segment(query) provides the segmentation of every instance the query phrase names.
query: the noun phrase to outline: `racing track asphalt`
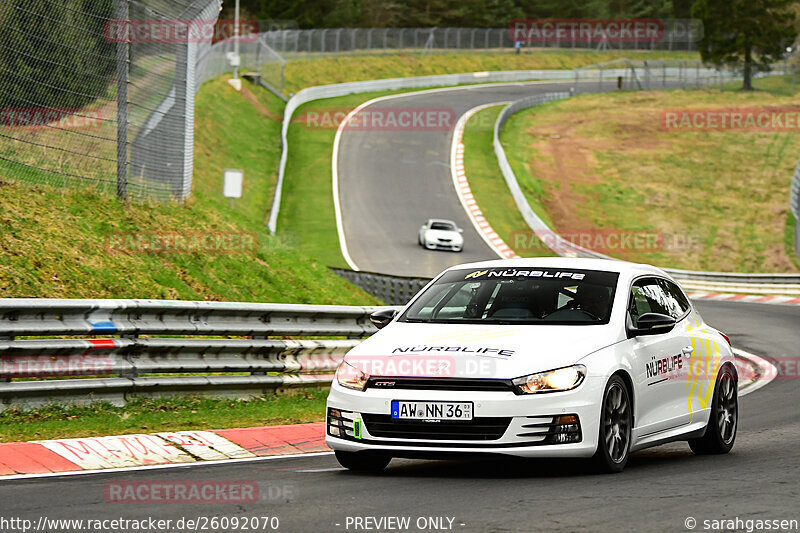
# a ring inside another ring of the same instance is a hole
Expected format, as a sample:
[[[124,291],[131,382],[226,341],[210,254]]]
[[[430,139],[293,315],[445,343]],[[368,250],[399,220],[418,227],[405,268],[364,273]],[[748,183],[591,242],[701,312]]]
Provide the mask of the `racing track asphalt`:
[[[350,256],[361,270],[397,275],[431,277],[454,264],[498,258],[474,228],[456,195],[450,172],[450,154],[453,128],[456,119],[471,108],[488,103],[510,101],[536,94],[569,90],[569,83],[522,83],[506,85],[463,87],[431,92],[414,93],[375,103],[364,109],[375,111],[390,109],[424,109],[449,112],[453,118],[450,130],[370,131],[349,127],[343,129],[339,150],[338,173],[342,221]],[[423,250],[417,242],[419,228],[429,218],[453,219],[464,232],[464,250],[460,253]]]
[[[448,129],[410,130],[367,130],[362,127],[344,127],[340,140],[338,163],[338,181],[342,223],[350,256],[360,270],[395,275],[431,278],[446,268],[456,264],[498,258],[474,228],[456,194],[450,171],[450,154],[455,119]],[[470,109],[480,105],[511,101],[537,94],[569,91],[573,83],[563,82],[525,82],[511,84],[459,87],[410,93],[378,101],[365,107],[365,111],[385,111],[389,109],[448,111],[456,119]],[[441,218],[453,220],[464,230],[464,250],[460,253],[422,250],[417,241],[419,229],[428,218]],[[598,87],[594,82],[580,85],[580,92],[598,92]],[[608,83],[605,91],[613,90]],[[678,86],[670,81],[667,86]]]
[[[356,531],[346,527],[348,516],[401,516],[420,517],[439,516],[454,517],[454,531],[687,531],[683,523],[688,516],[701,520],[739,517],[743,519],[800,519],[799,498],[800,397],[796,380],[777,380],[741,399],[740,429],[734,450],[726,456],[695,457],[685,443],[675,443],[633,454],[625,473],[607,476],[587,474],[581,462],[488,460],[428,461],[394,460],[382,476],[358,476],[339,468],[332,455],[118,473],[110,473],[0,482],[0,517],[49,518],[155,518],[176,520],[182,517],[213,516],[279,516],[283,532]],[[789,306],[700,301],[697,308],[709,323],[731,334],[734,345],[755,353],[800,359],[800,307]],[[165,481],[252,480],[259,484],[262,502],[242,505],[204,505],[106,504],[103,495],[106,481]]]

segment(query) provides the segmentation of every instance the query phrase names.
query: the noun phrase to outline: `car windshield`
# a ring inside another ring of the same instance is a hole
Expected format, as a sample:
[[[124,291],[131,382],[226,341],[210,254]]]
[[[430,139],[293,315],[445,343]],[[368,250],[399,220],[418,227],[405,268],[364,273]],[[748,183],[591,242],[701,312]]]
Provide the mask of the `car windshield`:
[[[455,226],[452,224],[444,222],[434,222],[430,224],[430,229],[435,230],[442,230],[451,231],[455,230]]]
[[[494,268],[450,271],[425,290],[398,320],[405,322],[493,324],[549,324],[580,325],[608,323],[619,273],[588,270],[534,268]]]

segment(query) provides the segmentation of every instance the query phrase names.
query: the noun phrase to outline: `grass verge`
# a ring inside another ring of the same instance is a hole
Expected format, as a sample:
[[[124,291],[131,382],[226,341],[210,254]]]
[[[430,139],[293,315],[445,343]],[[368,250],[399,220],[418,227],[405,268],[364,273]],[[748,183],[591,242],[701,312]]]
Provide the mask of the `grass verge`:
[[[348,268],[340,250],[333,200],[332,183],[332,151],[338,123],[328,118],[336,114],[341,118],[348,112],[366,101],[382,96],[420,90],[419,89],[365,93],[315,101],[302,106],[295,112],[294,124],[289,128],[288,136],[289,148],[281,208],[278,223],[278,234],[284,241],[292,243],[305,252],[317,258],[328,266]],[[318,126],[308,126],[311,117]]]
[[[9,442],[112,435],[136,433],[151,433],[164,431],[201,430],[316,422],[324,420],[325,401],[328,390],[310,389],[283,396],[237,400],[201,397],[171,397],[154,399],[146,398],[132,400],[122,407],[115,406],[108,403],[98,403],[82,407],[77,406],[51,405],[33,410],[7,409],[0,413],[0,424],[3,428],[0,438],[0,442]]]
[[[462,139],[464,146],[464,162],[465,172],[472,192],[485,217],[489,220],[493,228],[504,241],[521,256],[549,256],[553,254],[532,232],[519,211],[500,171],[493,147],[493,139],[494,125],[499,114],[505,105],[489,107],[477,112],[467,121]],[[520,186],[529,186],[526,182]]]
[[[35,187],[19,184],[9,172],[0,174],[0,290],[4,297],[100,298],[143,298],[335,304],[372,304],[378,301],[328,271],[327,267],[305,251],[299,252],[281,239],[266,234],[265,221],[273,191],[279,154],[280,101],[265,90],[249,86],[250,99],[234,90],[222,78],[206,84],[197,95],[194,195],[183,204],[122,203],[114,196],[94,189]],[[222,195],[222,169],[229,167],[245,169],[245,196],[231,209]],[[165,253],[153,253],[151,243],[163,239],[164,235],[180,236],[188,240],[212,235],[211,245]]]
[[[608,246],[597,250],[624,259],[689,269],[752,272],[793,272],[798,266],[787,246],[788,191],[797,155],[791,148],[798,140],[797,132],[668,130],[661,127],[661,115],[665,110],[686,109],[775,108],[796,107],[800,102],[796,96],[781,95],[785,82],[766,79],[758,81],[758,91],[749,93],[704,89],[687,91],[619,93],[582,96],[515,114],[509,121],[501,139],[519,178],[534,185],[525,189],[531,205],[546,213],[558,232],[585,235]],[[658,238],[658,244],[612,246],[610,235],[622,236],[633,233]],[[764,89],[776,89],[776,95]]]
[[[653,51],[620,51],[598,52],[585,50],[565,51],[534,49],[518,55],[511,51],[484,53],[480,52],[431,54],[427,55],[412,53],[394,53],[383,55],[355,55],[303,57],[289,60],[285,67],[285,93],[295,93],[304,88],[317,85],[392,78],[488,71],[507,70],[569,69],[624,58],[635,60],[653,59],[696,59],[700,57],[695,53]],[[272,80],[279,79],[276,72],[267,72],[266,77]],[[268,69],[276,66],[268,65]]]

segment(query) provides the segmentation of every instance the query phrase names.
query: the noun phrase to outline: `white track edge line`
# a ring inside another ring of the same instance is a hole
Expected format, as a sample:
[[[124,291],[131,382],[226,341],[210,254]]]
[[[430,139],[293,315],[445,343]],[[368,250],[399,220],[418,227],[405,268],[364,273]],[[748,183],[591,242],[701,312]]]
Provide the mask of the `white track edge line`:
[[[414,91],[374,98],[359,105],[346,116],[339,125],[334,140],[332,154],[332,186],[334,207],[340,250],[345,260],[352,270],[360,272],[360,269],[349,254],[344,230],[342,212],[340,203],[338,169],[339,149],[343,130],[353,116],[366,107],[382,101],[448,91],[467,90],[486,87],[531,85],[541,84],[570,83],[566,80],[539,80],[535,81],[511,82],[463,85]]]

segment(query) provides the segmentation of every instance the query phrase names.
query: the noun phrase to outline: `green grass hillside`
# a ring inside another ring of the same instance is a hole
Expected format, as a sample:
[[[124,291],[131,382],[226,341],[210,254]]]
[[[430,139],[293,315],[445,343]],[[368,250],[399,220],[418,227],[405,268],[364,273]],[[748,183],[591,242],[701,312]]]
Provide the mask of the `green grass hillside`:
[[[154,298],[335,304],[373,304],[377,301],[329,272],[325,265],[282,240],[266,235],[265,222],[274,187],[279,152],[280,102],[266,91],[250,86],[244,94],[237,93],[221,79],[205,85],[197,96],[194,195],[183,204],[127,204],[94,189],[32,187],[18,182],[7,172],[0,176],[0,294],[4,297],[105,298]],[[211,252],[207,249],[166,253],[142,253],[141,242],[174,234],[188,239],[212,236]],[[222,169],[241,168],[245,171],[245,196],[231,209],[222,195]]]
[[[791,94],[786,79],[760,79],[755,92],[709,89],[683,91],[623,92],[582,96],[515,114],[508,122],[500,138],[532,206],[561,233],[602,238],[603,243],[615,244],[606,237],[634,232],[658,237],[658,246],[613,246],[599,251],[625,259],[687,269],[754,272],[796,272],[799,266],[792,245],[793,218],[788,205],[790,183],[798,156],[796,131],[699,131],[662,127],[662,115],[668,110],[772,109],[778,112],[800,106],[800,97]],[[468,179],[502,181],[499,170],[484,172],[471,158],[491,154],[491,137],[486,137],[477,156],[466,153]],[[507,235],[526,226],[516,227],[498,219],[498,225]],[[538,255],[541,250],[516,247],[519,255]],[[514,205],[508,196],[505,205]]]
[[[585,50],[565,51],[541,49],[532,49],[518,55],[512,52],[423,54],[415,53],[392,53],[384,55],[371,55],[313,56],[289,60],[285,67],[285,93],[296,92],[304,88],[317,85],[390,78],[502,70],[568,69],[624,58],[638,60],[667,58],[672,59],[699,59],[698,54],[689,52],[637,51],[632,50],[599,52]],[[280,79],[277,64],[265,65],[265,76],[274,82]]]

